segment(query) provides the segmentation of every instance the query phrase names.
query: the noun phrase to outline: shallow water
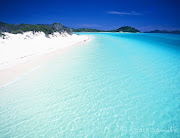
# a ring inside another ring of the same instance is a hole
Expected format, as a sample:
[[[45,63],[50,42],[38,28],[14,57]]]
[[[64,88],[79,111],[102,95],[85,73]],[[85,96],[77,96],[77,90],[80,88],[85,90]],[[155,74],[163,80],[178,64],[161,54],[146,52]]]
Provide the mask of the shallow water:
[[[180,35],[170,34],[129,34],[107,33],[86,33],[93,36],[93,40],[87,44],[77,46],[61,52],[61,54],[46,64],[25,76],[16,82],[0,89],[0,138],[9,137],[155,137],[159,138],[170,137],[180,137],[180,43]]]

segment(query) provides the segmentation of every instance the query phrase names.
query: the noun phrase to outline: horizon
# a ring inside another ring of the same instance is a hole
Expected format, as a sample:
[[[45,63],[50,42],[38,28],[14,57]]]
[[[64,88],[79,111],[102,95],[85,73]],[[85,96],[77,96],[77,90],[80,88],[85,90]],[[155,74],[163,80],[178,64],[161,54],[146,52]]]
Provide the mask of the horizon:
[[[141,31],[139,32],[144,33],[154,31],[170,31],[168,32],[175,31],[180,31],[180,30],[176,29],[178,30],[165,30],[161,29],[163,30],[155,29],[153,30],[145,31]],[[109,31],[110,31],[113,29],[109,30],[105,30],[93,28],[85,28],[81,27],[83,28],[70,28],[71,29],[94,29],[102,31],[106,31],[104,32]],[[132,26],[121,26],[118,28],[114,29],[114,30],[118,29],[122,27],[134,27]],[[15,25],[26,24],[28,23],[20,23],[18,24],[12,24]],[[31,25],[42,25],[40,24],[36,23],[38,24],[28,24]],[[10,24],[5,22],[0,21],[0,23],[3,23]],[[63,26],[68,27],[69,29],[69,27],[63,24],[62,23]],[[55,22],[51,24],[58,23],[59,23],[59,22]],[[52,25],[50,24],[42,24],[45,25]],[[140,29],[136,28],[134,29],[138,29],[138,30]],[[60,22],[60,24],[61,24],[61,23]]]
[[[180,20],[179,18],[180,14],[180,10],[178,6],[180,2],[177,0],[172,1],[168,0],[164,1],[160,0],[155,1],[155,0],[148,1],[144,0],[137,0],[136,2],[132,0],[122,1],[114,0],[110,1],[106,0],[102,1],[89,0],[85,2],[81,0],[76,1],[70,0],[67,1],[63,0],[59,1],[55,0],[48,0],[44,1],[40,0],[36,1],[35,0],[29,1],[24,2],[23,0],[2,0],[0,7],[0,17],[1,21],[10,24],[19,24],[23,23],[28,24],[51,24],[55,22],[61,23],[65,26],[72,28],[86,28],[104,30],[111,30],[119,28],[123,26],[131,26],[138,29],[143,32],[147,31],[158,30],[167,30],[169,31],[180,30]]]

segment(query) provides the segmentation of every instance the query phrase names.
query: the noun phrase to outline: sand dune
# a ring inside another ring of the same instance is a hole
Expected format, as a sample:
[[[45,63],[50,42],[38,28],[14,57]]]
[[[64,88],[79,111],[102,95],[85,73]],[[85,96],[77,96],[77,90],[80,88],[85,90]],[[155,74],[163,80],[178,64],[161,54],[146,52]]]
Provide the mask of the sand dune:
[[[17,34],[3,33],[6,35],[5,38],[6,39],[0,38],[0,87],[8,83],[9,82],[14,80],[21,75],[42,63],[47,61],[49,58],[54,56],[57,52],[62,50],[63,49],[79,43],[83,43],[89,41],[90,37],[86,35],[75,35],[77,34],[70,35],[66,33],[54,33],[53,35],[49,35],[47,38],[43,32],[37,32],[35,33],[31,32],[27,32],[23,34]]]

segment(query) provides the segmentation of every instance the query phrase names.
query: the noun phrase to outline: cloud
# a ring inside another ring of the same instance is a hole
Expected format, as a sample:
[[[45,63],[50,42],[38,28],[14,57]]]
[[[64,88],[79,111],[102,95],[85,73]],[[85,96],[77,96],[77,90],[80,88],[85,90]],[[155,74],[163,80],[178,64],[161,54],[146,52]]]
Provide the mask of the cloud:
[[[107,14],[121,15],[144,15],[141,13],[132,11],[130,12],[124,12],[112,11],[108,11]]]

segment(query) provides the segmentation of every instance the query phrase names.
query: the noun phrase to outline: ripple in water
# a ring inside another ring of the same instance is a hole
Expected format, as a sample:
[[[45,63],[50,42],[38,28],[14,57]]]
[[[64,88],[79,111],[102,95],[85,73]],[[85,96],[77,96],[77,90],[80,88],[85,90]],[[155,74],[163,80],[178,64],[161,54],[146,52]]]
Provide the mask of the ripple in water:
[[[32,72],[20,80],[4,88],[0,88],[0,137],[131,137],[180,137],[180,102],[180,46],[180,36],[169,34],[117,34],[111,33],[107,34],[99,33],[97,34],[92,34],[95,38],[88,44],[79,46],[63,52],[53,60]]]

